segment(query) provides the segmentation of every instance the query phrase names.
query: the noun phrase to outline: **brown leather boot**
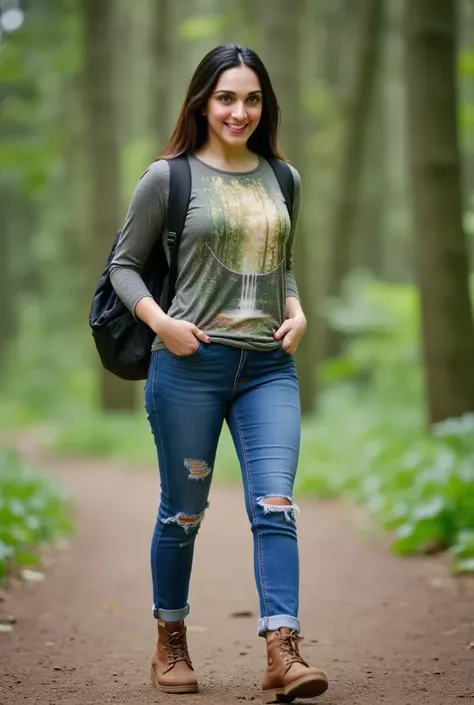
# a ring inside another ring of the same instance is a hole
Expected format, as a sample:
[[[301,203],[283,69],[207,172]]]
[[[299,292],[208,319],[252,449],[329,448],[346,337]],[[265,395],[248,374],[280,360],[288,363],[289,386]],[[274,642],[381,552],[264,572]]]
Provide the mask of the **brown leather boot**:
[[[266,635],[268,664],[264,677],[262,687],[262,695],[264,703],[291,702],[296,698],[310,698],[318,696],[324,693],[328,687],[327,677],[322,671],[308,666],[299,653],[299,644],[300,638],[296,632],[286,628],[274,631],[268,631]]]
[[[151,682],[163,692],[168,693],[195,693],[199,690],[197,681],[187,648],[186,629],[184,622],[176,622],[168,623],[158,620],[158,636],[157,649],[152,659],[151,676]]]

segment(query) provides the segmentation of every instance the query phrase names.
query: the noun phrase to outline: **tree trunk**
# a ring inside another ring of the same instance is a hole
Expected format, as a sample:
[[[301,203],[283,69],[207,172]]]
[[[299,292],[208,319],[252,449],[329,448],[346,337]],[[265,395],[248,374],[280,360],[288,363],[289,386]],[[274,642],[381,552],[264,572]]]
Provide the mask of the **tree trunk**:
[[[365,150],[359,212],[356,218],[356,225],[354,234],[353,253],[355,266],[364,270],[368,270],[375,278],[380,279],[384,278],[383,265],[384,246],[386,239],[386,225],[387,195],[389,191],[389,184],[387,170],[387,134],[385,116],[385,104],[383,100],[382,82],[378,79],[374,92],[374,99],[370,118]],[[380,72],[378,78],[382,78]]]
[[[281,139],[283,151],[302,175],[304,192],[304,146],[302,138],[303,120],[301,104],[300,77],[301,73],[300,58],[301,43],[299,17],[304,15],[304,0],[295,0],[291,4],[286,0],[261,0],[261,23],[263,30],[263,48],[262,57],[268,68],[282,111],[282,122]],[[307,332],[301,343],[296,356],[300,383],[302,414],[308,414],[314,410],[315,402],[316,359],[314,339],[314,310],[312,280],[309,249],[311,232],[305,230],[301,214],[294,250],[294,270],[303,307],[309,324]]]
[[[346,112],[346,126],[344,132],[336,187],[337,191],[333,216],[332,232],[325,292],[328,297],[338,296],[341,290],[341,286],[351,267],[352,239],[359,202],[364,149],[372,106],[372,97],[379,63],[380,47],[383,24],[384,0],[364,0],[361,11],[360,38],[355,58],[355,70],[353,84],[349,91]],[[340,352],[341,336],[329,326],[324,327],[322,353],[324,359]]]
[[[120,143],[118,132],[118,107],[114,58],[115,0],[83,0],[84,20],[84,59],[85,65],[84,88],[84,99],[86,115],[86,129],[85,142],[88,158],[89,205],[90,239],[89,243],[90,261],[91,292],[96,285],[106,260],[121,218],[121,196]],[[100,367],[101,374],[100,401],[105,410],[128,410],[134,407],[135,388],[133,384],[118,379]]]
[[[387,137],[385,141],[387,185],[386,196],[387,218],[386,224],[387,236],[383,250],[383,267],[384,279],[393,282],[413,283],[413,252],[412,239],[409,235],[410,227],[410,213],[407,207],[409,196],[407,160],[408,156],[406,147],[407,139],[405,96],[406,89],[403,63],[404,47],[403,27],[404,23],[404,5],[397,0],[388,0],[386,4],[386,30],[384,34],[384,69],[382,85],[382,98],[385,109],[385,114]]]
[[[152,16],[152,23],[154,28],[151,54],[153,69],[152,113],[157,154],[163,151],[173,128],[173,115],[170,106],[170,93],[169,89],[171,74],[167,67],[175,64],[176,57],[173,53],[173,37],[177,31],[177,27],[173,25],[173,17],[171,11],[171,0],[154,0],[154,12]]]
[[[122,213],[126,212],[132,192],[139,178],[147,167],[163,149],[167,130],[169,103],[165,89],[173,62],[166,52],[167,35],[170,31],[167,25],[169,0],[143,0],[135,5],[127,0],[115,0],[115,5],[117,31],[115,35],[116,57],[115,71],[119,77],[122,88],[118,90],[117,98],[120,109],[118,116],[122,163]]]
[[[474,330],[469,296],[467,244],[462,225],[462,191],[457,114],[456,55],[457,3],[444,0],[408,0],[406,4],[406,56],[407,112],[410,156],[410,169],[417,280],[420,292],[422,340],[430,423],[437,422],[474,411]]]
[[[463,170],[463,195],[467,210],[472,212],[474,208],[474,129],[470,120],[470,127],[461,131],[461,147]],[[460,4],[458,51],[472,54],[474,46],[474,3],[465,2]],[[472,69],[466,75],[462,75],[459,87],[460,93],[459,98],[460,104],[472,110],[474,105],[474,77]],[[471,263],[474,258],[474,238],[470,237],[467,242]]]
[[[4,186],[0,192],[0,205],[5,221],[5,226],[0,238],[0,296],[4,304],[0,329],[0,378],[3,371],[10,345],[14,339],[18,328],[18,287],[15,279],[12,252],[13,233],[15,220],[15,212],[12,206],[12,201],[15,206],[15,195],[8,187]]]

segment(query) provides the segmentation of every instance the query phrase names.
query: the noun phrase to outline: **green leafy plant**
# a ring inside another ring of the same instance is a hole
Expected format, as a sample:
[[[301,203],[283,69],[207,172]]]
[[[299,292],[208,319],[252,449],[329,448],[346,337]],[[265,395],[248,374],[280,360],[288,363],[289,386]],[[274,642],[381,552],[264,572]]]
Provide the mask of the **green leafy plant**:
[[[72,532],[71,507],[55,483],[39,474],[25,462],[13,450],[1,450],[0,455],[0,583],[4,581],[8,573],[15,568],[38,564],[38,548],[44,544],[52,544],[56,538]]]
[[[300,487],[323,494],[348,494],[369,508],[394,535],[393,551],[403,555],[419,552],[431,553],[450,548],[456,571],[474,571],[474,413],[439,424],[428,432],[423,411],[424,403],[419,347],[417,338],[418,310],[416,293],[413,288],[371,282],[359,277],[348,282],[342,300],[332,302],[328,309],[333,324],[346,335],[347,344],[343,355],[326,363],[321,370],[322,391],[319,414],[304,427]]]

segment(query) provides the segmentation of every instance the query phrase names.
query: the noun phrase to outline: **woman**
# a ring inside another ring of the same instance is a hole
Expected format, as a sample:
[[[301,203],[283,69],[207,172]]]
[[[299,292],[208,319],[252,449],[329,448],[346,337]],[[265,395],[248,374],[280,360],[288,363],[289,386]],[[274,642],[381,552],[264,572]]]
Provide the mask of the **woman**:
[[[238,45],[224,45],[206,54],[193,76],[177,125],[163,156],[148,168],[135,190],[111,270],[112,283],[123,302],[156,333],[145,391],[146,408],[157,449],[161,482],[161,500],[151,551],[154,615],[158,622],[158,644],[152,663],[152,679],[163,692],[197,692],[198,685],[187,649],[185,619],[189,611],[188,594],[195,539],[206,509],[218,441],[224,419],[229,426],[241,464],[247,510],[253,534],[255,574],[261,612],[257,633],[266,639],[268,665],[262,684],[265,703],[319,695],[328,688],[325,674],[305,664],[298,651],[300,625],[298,619],[299,566],[293,490],[300,442],[300,413],[298,384],[293,355],[307,327],[292,269],[293,238],[299,206],[300,182],[298,172],[292,168],[295,190],[293,213],[289,214],[273,170],[266,159],[278,156],[276,144],[280,111],[266,69],[254,51]],[[167,314],[151,296],[140,274],[157,236],[167,242],[166,213],[169,188],[169,158],[187,155],[192,174],[192,194],[179,252],[176,294]]]

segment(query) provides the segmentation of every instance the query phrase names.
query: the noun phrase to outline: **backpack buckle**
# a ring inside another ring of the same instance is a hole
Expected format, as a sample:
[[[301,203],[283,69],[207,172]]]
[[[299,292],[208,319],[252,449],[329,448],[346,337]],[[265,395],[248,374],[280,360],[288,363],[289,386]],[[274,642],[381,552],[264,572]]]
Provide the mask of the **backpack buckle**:
[[[169,232],[167,239],[167,244],[170,250],[175,248],[176,246],[176,233],[174,232]]]

